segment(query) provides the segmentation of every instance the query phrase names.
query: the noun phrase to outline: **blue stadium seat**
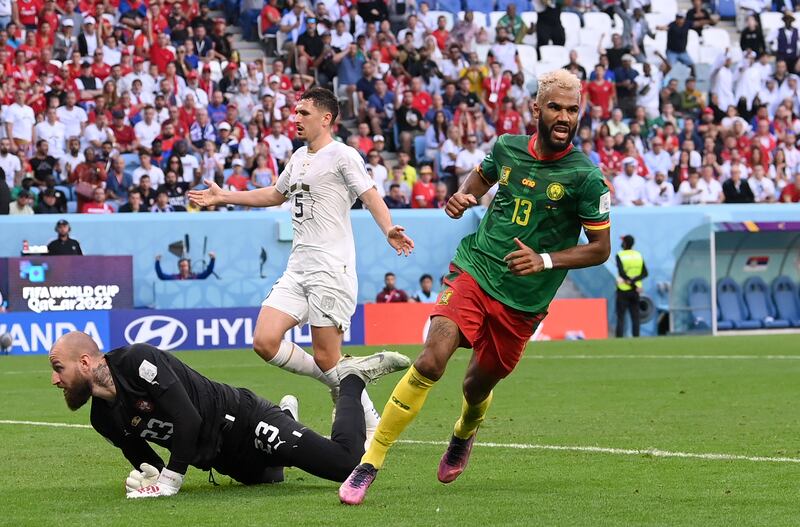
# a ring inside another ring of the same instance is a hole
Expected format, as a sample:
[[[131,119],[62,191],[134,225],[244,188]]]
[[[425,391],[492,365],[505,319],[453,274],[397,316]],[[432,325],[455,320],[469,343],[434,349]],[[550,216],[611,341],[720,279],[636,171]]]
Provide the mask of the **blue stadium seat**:
[[[720,17],[724,19],[736,19],[736,11],[737,9],[735,0],[716,0],[716,10]]]
[[[494,0],[466,0],[466,11],[471,11],[480,12],[486,14],[491,13],[494,9]]]
[[[438,0],[435,7],[432,5],[430,6],[432,10],[436,10],[445,11],[455,14],[462,10],[462,4],[461,0]]]
[[[432,162],[433,160],[426,157],[425,155],[426,139],[424,135],[414,137],[414,144],[415,156],[417,163],[424,162]]]
[[[61,191],[65,196],[68,202],[69,201],[74,201],[75,197],[73,193],[72,187],[63,185],[55,185],[54,189]]]
[[[523,12],[531,10],[530,2],[527,0],[498,0],[496,8],[497,11],[506,11],[508,5],[514,3],[517,7],[517,13],[521,15]]]
[[[743,299],[740,287],[733,279],[727,277],[718,281],[717,288],[717,301],[720,319],[718,323],[718,329],[757,329],[762,327],[761,322],[757,321],[749,320],[747,309]]]
[[[696,278],[689,281],[687,286],[688,294],[688,304],[692,318],[692,329],[709,329],[712,320],[711,305],[711,291],[708,282],[702,278]]]
[[[798,298],[798,289],[794,282],[787,276],[780,276],[773,281],[772,286],[772,297],[776,310],[778,318],[786,320],[794,327],[800,327],[800,298]]]
[[[776,310],[769,293],[769,288],[763,279],[758,276],[754,276],[747,279],[743,285],[743,296],[749,311],[751,321],[758,321],[762,323],[764,327],[769,329],[790,327],[788,320],[777,318]]]

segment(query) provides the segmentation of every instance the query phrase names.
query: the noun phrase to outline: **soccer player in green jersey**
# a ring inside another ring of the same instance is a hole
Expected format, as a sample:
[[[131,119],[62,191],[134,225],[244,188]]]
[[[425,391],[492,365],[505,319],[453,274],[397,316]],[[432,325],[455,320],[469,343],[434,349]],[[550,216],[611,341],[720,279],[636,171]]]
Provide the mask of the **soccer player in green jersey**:
[[[497,182],[499,188],[477,231],[461,241],[435,308],[424,349],[390,396],[372,443],[359,464],[338,490],[342,503],[360,504],[382,465],[388,450],[422,407],[432,386],[443,375],[447,362],[458,347],[471,347],[474,352],[463,383],[463,400],[461,412],[448,447],[439,465],[438,479],[445,484],[454,481],[466,467],[476,433],[490,405],[494,386],[514,369],[538,323],[543,319],[551,301],[569,269],[599,265],[606,261],[610,252],[609,223],[610,195],[600,171],[581,151],[573,149],[571,142],[578,126],[581,88],[577,77],[563,69],[541,76],[533,113],[537,121],[537,133],[532,136],[500,135],[491,153],[469,176],[447,204],[446,213],[457,220]],[[585,230],[589,243],[578,245],[581,226]]]

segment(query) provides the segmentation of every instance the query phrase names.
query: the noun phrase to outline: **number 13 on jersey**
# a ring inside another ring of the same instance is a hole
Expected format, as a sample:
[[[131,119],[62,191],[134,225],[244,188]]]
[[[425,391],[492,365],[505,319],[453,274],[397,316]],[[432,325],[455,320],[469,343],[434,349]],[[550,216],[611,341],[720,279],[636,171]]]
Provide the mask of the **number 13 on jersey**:
[[[522,226],[527,226],[529,222],[533,206],[532,202],[530,200],[519,198],[514,198],[515,204],[515,208],[512,217],[512,223]]]

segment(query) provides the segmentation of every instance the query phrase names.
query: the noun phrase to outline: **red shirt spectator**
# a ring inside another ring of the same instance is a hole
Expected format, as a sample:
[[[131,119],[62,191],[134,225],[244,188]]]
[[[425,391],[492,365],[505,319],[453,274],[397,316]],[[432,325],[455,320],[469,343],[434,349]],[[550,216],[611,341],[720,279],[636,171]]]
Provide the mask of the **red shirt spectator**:
[[[149,54],[151,63],[155,64],[159,73],[163,75],[166,71],[167,64],[175,60],[175,55],[167,47],[169,43],[166,35],[162,33],[158,37],[158,42],[153,44]]]
[[[485,94],[486,104],[493,109],[499,105],[506,97],[511,85],[510,80],[503,75],[499,62],[493,62],[491,66],[493,75],[483,80],[483,93]]]
[[[615,94],[615,89],[614,84],[604,78],[605,72],[604,68],[598,64],[596,70],[602,71],[594,81],[587,83],[586,88],[586,94],[588,102],[592,105],[598,106],[602,108],[602,119],[605,120],[609,119],[611,115],[612,104]]]
[[[395,274],[390,272],[385,274],[385,287],[378,294],[376,298],[376,303],[403,303],[408,302],[408,295],[402,290],[395,288],[396,280]]]
[[[513,107],[513,102],[507,98],[503,100],[504,106],[498,115],[496,123],[496,132],[498,136],[505,134],[523,134],[522,126],[523,118]]]
[[[93,196],[93,200],[85,203],[81,207],[80,212],[88,214],[103,214],[114,213],[114,209],[106,202],[106,196],[105,189],[98,187],[94,189]]]
[[[436,192],[436,185],[432,182],[433,172],[430,166],[424,165],[420,170],[419,175],[420,179],[413,185],[412,192],[412,197],[411,204],[412,208],[434,208],[434,200]]]
[[[787,185],[782,191],[779,198],[779,202],[784,203],[796,203],[800,202],[800,176],[796,176],[794,184]]]
[[[38,16],[43,7],[43,3],[42,0],[17,0],[17,9],[20,23],[24,26],[30,28],[38,26]]]

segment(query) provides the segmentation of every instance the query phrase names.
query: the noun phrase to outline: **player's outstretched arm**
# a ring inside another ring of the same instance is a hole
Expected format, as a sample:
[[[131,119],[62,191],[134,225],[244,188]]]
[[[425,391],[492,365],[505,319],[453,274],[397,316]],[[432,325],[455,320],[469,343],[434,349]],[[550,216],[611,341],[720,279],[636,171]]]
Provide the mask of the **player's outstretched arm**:
[[[204,190],[193,190],[189,191],[188,196],[191,202],[200,207],[227,205],[227,204],[251,207],[268,207],[280,205],[286,201],[286,197],[278,191],[274,186],[266,187],[248,191],[230,191],[220,188],[215,182],[208,180],[203,181],[209,187]]]
[[[452,218],[459,219],[467,209],[478,204],[478,202],[492,186],[483,178],[477,168],[471,171],[458,191],[449,199],[445,209],[446,213]]]
[[[373,187],[363,193],[359,197],[368,209],[386,237],[389,244],[396,250],[398,255],[403,255],[408,256],[412,251],[414,247],[414,243],[412,239],[406,235],[404,227],[397,225],[393,225],[391,215],[389,210],[385,203],[378,194],[377,190]]]
[[[610,252],[610,229],[592,231],[586,230],[588,243],[569,248],[565,250],[546,255],[552,262],[551,269],[574,269],[594,266],[602,264],[608,259]],[[537,273],[547,269],[544,257],[526,245],[517,238],[513,239],[519,249],[506,255],[505,260],[510,271],[516,275],[523,276]]]

